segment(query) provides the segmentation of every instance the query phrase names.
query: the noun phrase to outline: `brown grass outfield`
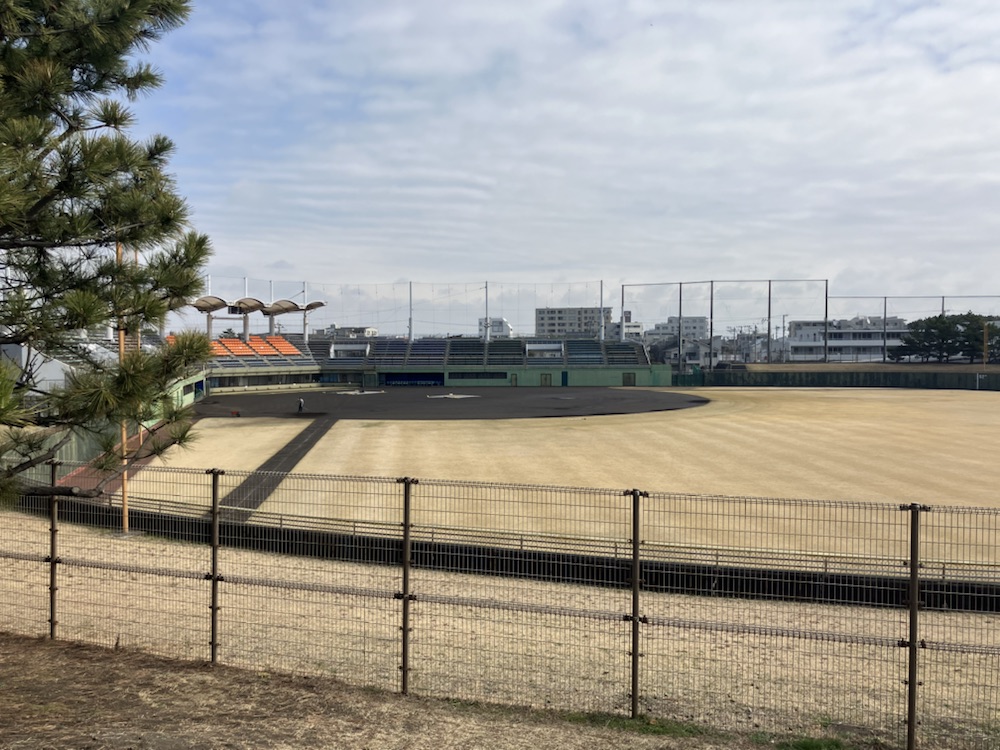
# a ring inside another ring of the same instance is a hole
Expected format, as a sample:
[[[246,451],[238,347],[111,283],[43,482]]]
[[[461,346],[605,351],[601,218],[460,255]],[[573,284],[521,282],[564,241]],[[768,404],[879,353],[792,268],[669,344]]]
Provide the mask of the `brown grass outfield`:
[[[339,422],[295,468],[296,473],[340,474],[619,488],[764,497],[878,501],[990,507],[999,507],[1000,465],[992,451],[1000,442],[1000,392],[875,389],[776,389],[709,388],[684,390],[712,399],[707,406],[663,413],[528,420],[391,422],[356,420]],[[294,436],[302,423],[281,419],[217,419],[203,421],[195,428],[202,438],[192,449],[169,453],[165,465],[176,467],[250,469],[266,460],[272,448],[260,445],[259,437]]]
[[[613,488],[605,497],[628,488],[750,497],[797,498],[885,503],[878,525],[889,530],[895,505],[914,503],[938,506],[999,507],[995,489],[1000,483],[1000,463],[992,459],[991,447],[1000,444],[1000,392],[875,389],[763,389],[717,388],[685,390],[712,399],[708,405],[679,411],[612,416],[476,421],[409,421],[341,420],[295,468],[295,473],[375,476]],[[781,549],[809,549],[819,552],[905,556],[905,535],[897,528],[864,545],[858,534],[858,516],[827,517],[828,528],[819,529],[815,510],[757,505],[751,517],[733,504],[671,501],[666,505],[677,511],[659,530],[647,528],[643,537],[651,541]],[[496,492],[473,491],[436,500],[437,514],[424,513],[418,523],[428,525],[628,537],[616,504],[595,496],[592,508],[566,508],[539,494],[535,503],[523,492],[509,508],[498,502]],[[205,419],[196,426],[202,438],[193,451],[170,454],[166,465],[248,469],[268,458],[280,435],[291,441],[302,424],[294,419]],[[360,504],[350,495],[304,493],[290,478],[261,508],[270,513],[395,521],[396,511]],[[995,559],[996,550],[957,530],[940,532],[936,544],[964,546],[969,559]],[[602,531],[584,529],[584,518],[618,518]]]

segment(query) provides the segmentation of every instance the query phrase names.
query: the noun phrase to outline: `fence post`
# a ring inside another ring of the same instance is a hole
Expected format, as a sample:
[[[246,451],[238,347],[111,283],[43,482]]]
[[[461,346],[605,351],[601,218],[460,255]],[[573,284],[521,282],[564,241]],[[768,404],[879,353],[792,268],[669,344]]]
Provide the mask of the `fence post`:
[[[401,685],[400,690],[402,695],[407,695],[409,690],[410,652],[410,615],[411,603],[415,598],[410,589],[410,576],[412,561],[412,547],[411,536],[412,516],[411,512],[412,502],[412,485],[420,483],[416,478],[404,477],[396,481],[404,486],[403,503],[403,516],[402,525],[403,529],[402,546],[402,591],[395,594],[394,598],[402,600],[401,647]]]
[[[57,566],[60,561],[57,554],[58,512],[58,500],[56,494],[49,497],[50,533],[50,545],[48,558],[49,566],[49,636],[52,641],[56,638],[57,624]],[[50,485],[55,488],[57,481],[57,467],[62,463],[54,460],[48,462],[50,466]]]
[[[630,621],[632,630],[631,647],[631,701],[630,714],[633,719],[637,718],[639,714],[640,633],[639,628],[640,624],[648,620],[640,614],[641,569],[640,550],[640,498],[649,496],[647,492],[643,492],[637,489],[633,489],[624,493],[632,498],[632,549],[631,572],[632,602],[631,614],[625,615],[624,619]]]
[[[908,592],[909,600],[909,617],[908,640],[899,644],[908,647],[907,705],[907,750],[916,750],[916,728],[918,723],[917,710],[917,691],[920,684],[918,677],[918,649],[924,645],[919,636],[920,582],[920,511],[931,511],[930,507],[914,503],[910,505],[902,505],[899,509],[910,513],[910,543],[909,560],[910,572]]]
[[[218,562],[220,542],[219,476],[225,474],[225,470],[217,469],[210,469],[205,472],[212,476],[211,544],[211,571],[207,577],[211,580],[211,599],[210,610],[211,614],[210,639],[210,663],[216,666],[218,653],[218,613],[220,608],[218,601],[218,585],[222,578],[219,574],[219,567]]]

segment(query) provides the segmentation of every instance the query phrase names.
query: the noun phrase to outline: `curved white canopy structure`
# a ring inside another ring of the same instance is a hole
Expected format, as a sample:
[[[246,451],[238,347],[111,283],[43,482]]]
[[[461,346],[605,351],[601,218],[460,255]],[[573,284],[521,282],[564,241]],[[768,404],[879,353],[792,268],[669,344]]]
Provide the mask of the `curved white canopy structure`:
[[[253,297],[244,297],[229,303],[219,296],[207,295],[193,301],[190,305],[199,311],[207,314],[207,335],[212,339],[212,327],[213,313],[226,309],[229,313],[243,315],[243,341],[249,340],[249,313],[260,311],[270,318],[270,333],[274,335],[274,316],[297,312],[303,313],[303,336],[308,342],[307,313],[326,305],[325,301],[314,301],[303,305],[288,299],[277,300],[269,304]]]
[[[211,313],[224,308],[228,307],[228,303],[220,297],[208,295],[191,302],[191,305],[200,312],[207,313]]]

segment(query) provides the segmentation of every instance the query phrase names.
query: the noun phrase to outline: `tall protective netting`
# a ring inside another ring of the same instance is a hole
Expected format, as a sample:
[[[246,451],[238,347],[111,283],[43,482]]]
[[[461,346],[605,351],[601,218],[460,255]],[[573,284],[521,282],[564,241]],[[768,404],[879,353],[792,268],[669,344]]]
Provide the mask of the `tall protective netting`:
[[[624,318],[643,331],[647,340],[677,340],[679,331],[682,342],[698,341],[707,346],[711,341],[714,360],[720,362],[778,362],[783,358],[782,340],[786,337],[793,321],[824,321],[828,283],[824,280],[773,280],[737,280],[624,284],[621,288],[621,308]]]
[[[268,305],[285,299],[303,308],[312,307],[307,313],[296,311],[276,316],[273,321],[261,313],[250,313],[246,320],[251,334],[271,333],[291,334],[342,329],[359,329],[367,336],[405,337],[482,336],[485,322],[489,320],[495,330],[507,336],[534,337],[537,311],[547,308],[614,308],[619,289],[599,281],[544,283],[495,282],[486,280],[460,282],[402,281],[387,283],[363,283],[279,282],[252,278],[212,276],[208,279],[207,292],[231,303],[248,297]],[[213,334],[217,336],[228,327],[238,334],[243,332],[244,316],[224,310],[213,313]],[[185,314],[184,322],[192,327],[206,327],[193,310]]]

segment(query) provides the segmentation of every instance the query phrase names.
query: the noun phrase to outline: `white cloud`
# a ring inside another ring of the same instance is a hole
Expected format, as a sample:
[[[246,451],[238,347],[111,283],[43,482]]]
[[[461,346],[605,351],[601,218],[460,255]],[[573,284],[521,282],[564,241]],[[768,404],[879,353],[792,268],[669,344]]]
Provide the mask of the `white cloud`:
[[[143,125],[170,134],[179,145],[175,166],[199,228],[214,237],[217,265],[259,275],[280,257],[285,278],[374,281],[396,278],[541,282],[558,279],[665,281],[718,278],[830,278],[840,294],[989,293],[999,287],[992,249],[1000,224],[993,209],[1000,194],[999,5],[965,3],[646,2],[355,2],[214,0],[197,6],[191,22],[152,50],[167,79],[167,87],[138,108]]]

